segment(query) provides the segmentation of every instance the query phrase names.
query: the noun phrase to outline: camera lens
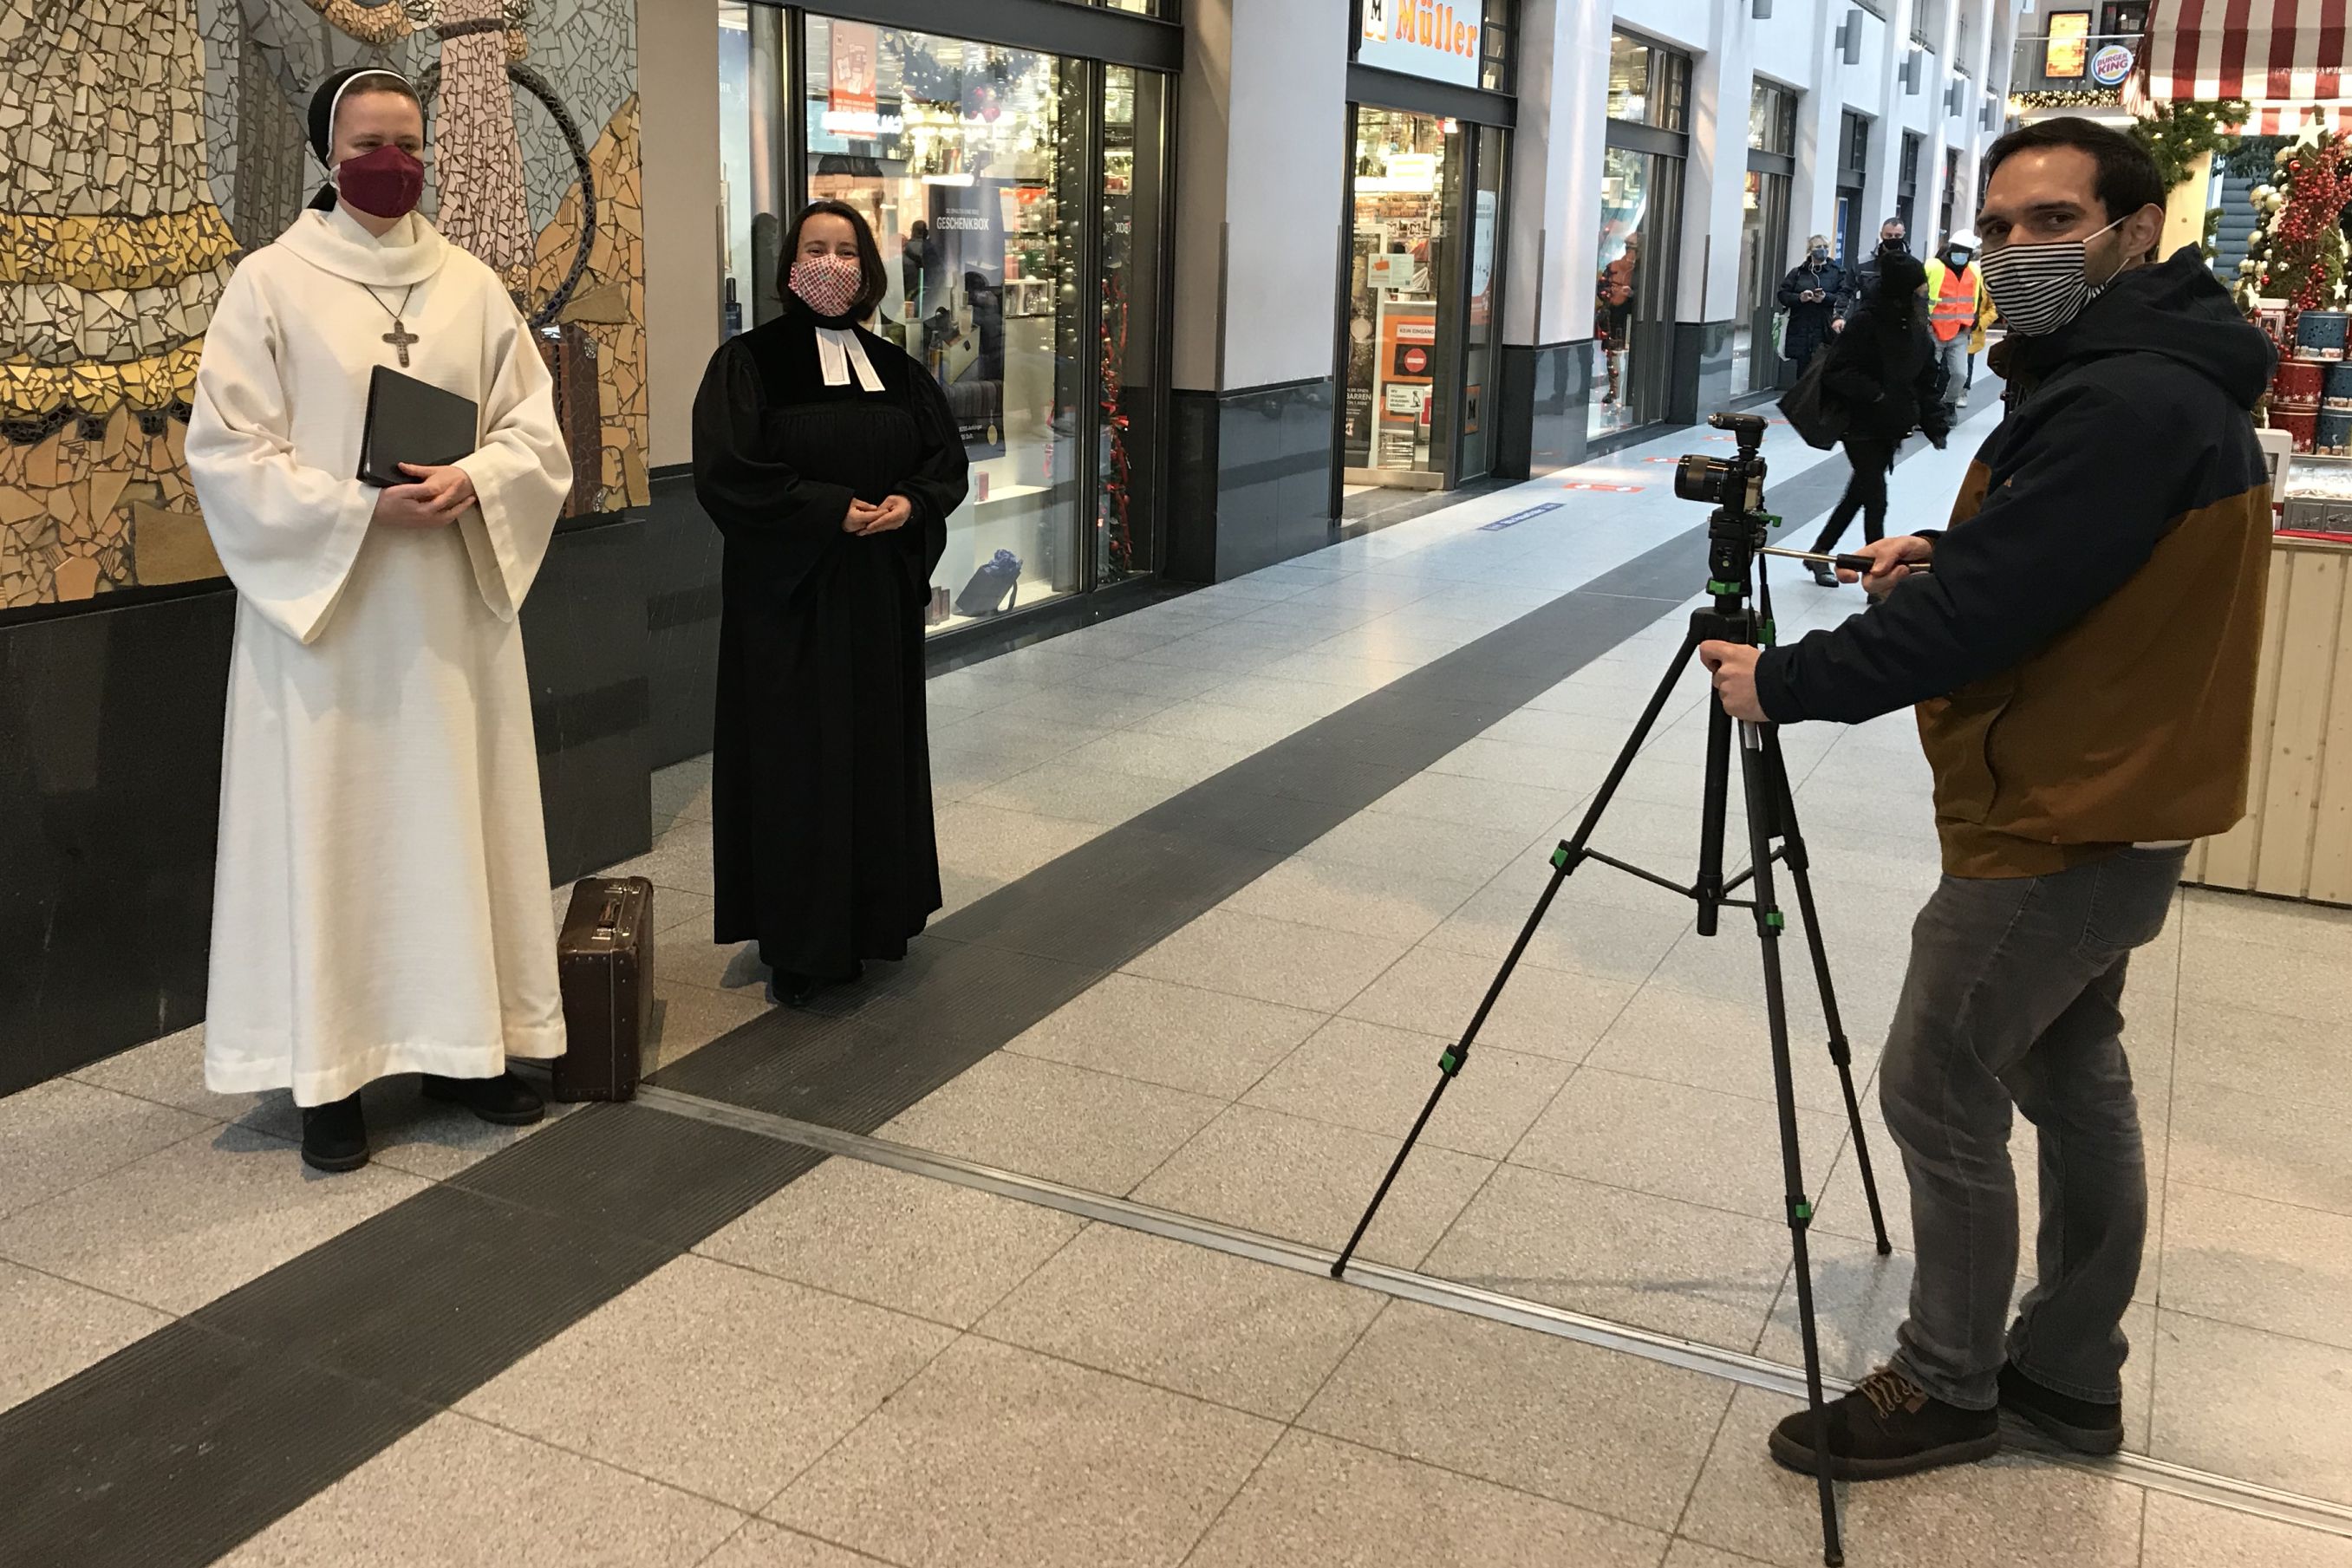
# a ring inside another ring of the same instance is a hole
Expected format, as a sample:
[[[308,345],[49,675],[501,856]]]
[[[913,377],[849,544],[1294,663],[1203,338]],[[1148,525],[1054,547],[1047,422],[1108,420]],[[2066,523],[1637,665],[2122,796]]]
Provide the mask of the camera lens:
[[[1726,475],[1731,465],[1725,461],[1701,454],[1685,455],[1678,464],[1675,478],[1675,492],[1682,500],[1719,506],[1724,501]]]

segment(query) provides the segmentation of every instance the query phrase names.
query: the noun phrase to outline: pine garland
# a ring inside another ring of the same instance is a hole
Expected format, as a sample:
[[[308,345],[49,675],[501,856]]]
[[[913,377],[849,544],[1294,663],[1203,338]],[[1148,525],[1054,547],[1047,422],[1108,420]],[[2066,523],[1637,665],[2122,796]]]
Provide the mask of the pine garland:
[[[2133,120],[2128,133],[2151,154],[2168,193],[2189,180],[2199,159],[2209,152],[2225,158],[2240,142],[2232,129],[2245,121],[2251,107],[2242,99],[2208,102],[2158,103],[2151,113]]]

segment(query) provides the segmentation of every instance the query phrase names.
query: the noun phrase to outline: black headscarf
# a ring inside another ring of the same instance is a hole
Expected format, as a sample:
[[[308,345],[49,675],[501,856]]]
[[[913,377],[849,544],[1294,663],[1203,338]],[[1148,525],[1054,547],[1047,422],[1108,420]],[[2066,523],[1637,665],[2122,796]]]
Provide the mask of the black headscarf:
[[[339,96],[354,78],[378,75],[398,84],[398,89],[414,99],[414,89],[401,74],[387,68],[364,66],[349,68],[331,74],[320,82],[310,99],[308,113],[309,143],[322,167],[331,167],[334,112]],[[307,205],[313,210],[332,211],[340,199],[331,180],[322,185]]]

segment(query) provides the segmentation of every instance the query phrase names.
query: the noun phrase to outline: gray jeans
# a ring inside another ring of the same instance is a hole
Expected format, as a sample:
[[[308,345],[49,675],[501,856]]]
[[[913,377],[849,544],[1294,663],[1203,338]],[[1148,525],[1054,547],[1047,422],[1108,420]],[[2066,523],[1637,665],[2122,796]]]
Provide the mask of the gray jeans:
[[[2039,1384],[2081,1399],[2116,1401],[2128,1346],[2120,1326],[2140,1269],[2147,1206],[2140,1123],[2124,1047],[2120,1008],[2129,954],[2161,933],[2188,852],[2132,849],[2056,875],[2014,880],[1944,879],[1917,918],[1903,992],[1880,1071],[1880,1103],[1908,1175],[1917,1266],[1894,1365],[1935,1396],[1967,1409],[1992,1408],[2004,1356]],[[2009,1149],[2014,1106],[2038,1129],[2041,1205],[2035,1284],[2003,1336],[2019,1258],[2017,1193]]]
[[[1937,344],[1937,354],[1945,375],[1941,400],[1949,416],[1956,422],[1957,411],[1966,402],[1969,372],[1969,356],[1968,348],[1970,333],[1963,330],[1948,342]]]

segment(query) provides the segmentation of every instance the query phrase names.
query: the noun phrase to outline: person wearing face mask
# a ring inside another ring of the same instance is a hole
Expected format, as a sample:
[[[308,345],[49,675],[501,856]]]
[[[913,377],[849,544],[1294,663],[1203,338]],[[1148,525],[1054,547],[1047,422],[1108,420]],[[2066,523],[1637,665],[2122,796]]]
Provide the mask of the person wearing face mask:
[[[1986,326],[1992,315],[1990,298],[1984,287],[1980,270],[1972,265],[1979,242],[1974,232],[1963,230],[1951,236],[1941,253],[1926,264],[1926,295],[1929,304],[1929,327],[1937,343],[1943,381],[1943,400],[1948,425],[1958,422],[1959,409],[1967,403],[1970,369],[1974,357],[1984,346]]]
[[[1780,349],[1784,357],[1801,371],[1833,333],[1833,324],[1845,313],[1852,289],[1843,269],[1832,260],[1829,240],[1817,234],[1811,238],[1806,257],[1786,276],[1777,293],[1777,303],[1789,314]]]
[[[889,277],[865,217],[840,201],[815,201],[800,212],[787,237],[788,292],[782,316],[722,345],[710,362],[693,410],[693,460],[698,497],[725,538],[712,800],[716,942],[756,943],[776,998],[805,1008],[823,986],[854,981],[866,958],[898,960],[941,903],[925,722],[924,612],[949,522],[969,486],[967,457],[940,387],[920,362],[862,326],[885,296]]]
[[[206,1085],[226,1094],[289,1088],[302,1113],[302,1158],[320,1171],[352,1170],[370,1157],[360,1089],[389,1073],[423,1072],[425,1092],[508,1125],[540,1119],[541,1096],[506,1071],[508,1058],[552,1059],[564,1050],[530,690],[518,618],[573,478],[541,354],[499,278],[415,212],[423,185],[423,118],[414,88],[389,70],[357,68],[328,78],[310,104],[310,143],[331,177],[292,227],[238,266],[209,325],[184,444],[202,517],[238,596],[227,707],[205,1047]],[[390,368],[477,403],[478,447],[448,466],[406,469],[412,482],[378,489],[356,478],[373,372]]]
[[[1890,216],[1882,224],[1878,246],[1870,257],[1856,269],[1853,303],[1857,308],[1875,298],[1881,288],[1883,263],[1887,256],[1897,255],[1908,257],[1907,227],[1899,216]]]
[[[1881,539],[1888,507],[1887,478],[1902,444],[1918,430],[1940,449],[1949,430],[1943,413],[1941,375],[1918,290],[1925,272],[1906,253],[1890,252],[1879,258],[1883,287],[1876,298],[1858,308],[1831,344],[1822,374],[1823,390],[1847,414],[1843,444],[1853,472],[1847,486],[1813,545],[1814,554],[1831,553],[1858,512],[1862,516],[1867,541]],[[1837,586],[1825,566],[1815,565],[1812,575],[1822,587]]]
[[[2191,841],[2227,831],[2244,815],[2272,528],[2266,465],[2249,417],[2275,367],[2269,340],[2242,319],[2194,245],[2157,264],[2167,190],[2149,154],[2115,129],[2067,117],[2011,131],[1989,149],[1980,267],[2009,337],[1990,351],[2012,399],[1963,483],[1948,530],[1868,546],[1876,610],[1769,653],[1711,643],[1702,650],[1727,710],[1744,720],[1860,722],[1914,704],[1934,783],[1945,876],[1916,921],[1900,1001],[1879,1070],[1881,1103],[1907,1174],[1916,1258],[1908,1310],[1891,1364],[1832,1406],[1828,1462],[1837,1475],[1869,1479],[1981,1457],[1999,1448],[1998,1406],[2085,1453],[2112,1453],[2124,1438],[2120,1373],[2129,1348],[2120,1325],[2137,1282],[2147,1209],[2141,1134],[2120,1010],[2130,955],[2160,934]],[[2013,1111],[2035,1126],[2042,1179],[2034,1286],[2010,1320],[2020,1240],[2010,1142]],[[1800,1470],[1819,1467],[1810,1421],[1799,1416],[1771,1435],[1773,1457]]]

